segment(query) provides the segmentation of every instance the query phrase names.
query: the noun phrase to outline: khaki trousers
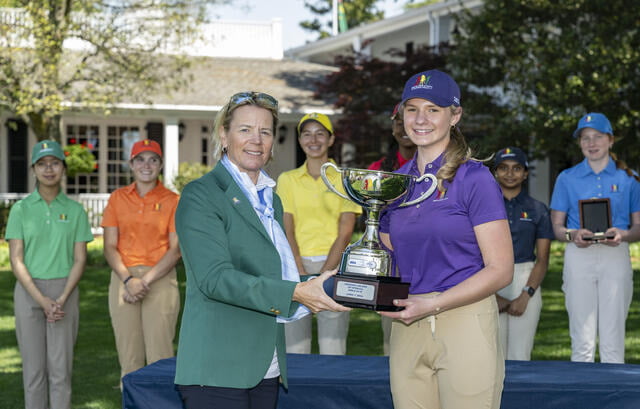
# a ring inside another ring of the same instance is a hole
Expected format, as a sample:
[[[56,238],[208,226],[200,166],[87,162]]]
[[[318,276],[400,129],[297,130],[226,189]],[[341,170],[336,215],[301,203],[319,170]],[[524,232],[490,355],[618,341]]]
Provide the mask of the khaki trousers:
[[[495,297],[493,295],[478,302],[441,313],[436,316],[424,318],[409,325],[393,320],[390,344],[390,373],[392,397],[395,409],[499,409],[505,370],[503,355],[498,342],[498,312]],[[419,296],[433,297],[438,294],[430,293]]]
[[[319,353],[322,355],[346,355],[347,341],[350,312],[344,312],[322,311],[316,314],[318,329],[318,337]],[[309,314],[301,319],[296,321],[285,324],[286,349],[288,353],[302,353],[307,354],[311,353],[312,327],[312,319],[313,315]],[[311,261],[303,258],[303,264],[306,271],[310,274],[318,274],[325,261]]]
[[[65,317],[53,323],[47,322],[43,309],[27,292],[18,281],[14,290],[16,334],[22,360],[25,409],[71,409],[73,351],[78,332],[79,312],[78,304],[79,296],[78,288],[73,290],[63,307]],[[62,294],[67,278],[46,280],[34,279],[35,284],[42,294],[54,300]]]
[[[142,300],[133,304],[127,303],[123,299],[126,289],[116,273],[112,272],[109,290],[109,308],[121,370],[121,377],[158,360],[174,356],[173,342],[180,305],[180,299],[175,268],[166,275],[152,284],[150,290]],[[141,277],[152,267],[142,266],[129,267],[129,273],[135,277]]]

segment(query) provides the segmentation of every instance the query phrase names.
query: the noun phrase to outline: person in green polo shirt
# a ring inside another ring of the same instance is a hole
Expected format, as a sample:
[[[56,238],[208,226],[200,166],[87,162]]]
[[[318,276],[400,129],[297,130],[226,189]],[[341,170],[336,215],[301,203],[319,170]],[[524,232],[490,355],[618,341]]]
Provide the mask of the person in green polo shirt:
[[[67,409],[71,407],[71,382],[73,351],[78,330],[79,310],[77,285],[85,267],[87,243],[93,239],[86,212],[80,204],[68,198],[62,191],[61,184],[66,168],[64,151],[56,141],[47,140],[36,143],[32,151],[32,169],[36,178],[36,191],[13,205],[7,223],[5,239],[9,241],[11,267],[17,280],[14,292],[14,302],[17,339],[22,358],[25,409],[54,408]]]

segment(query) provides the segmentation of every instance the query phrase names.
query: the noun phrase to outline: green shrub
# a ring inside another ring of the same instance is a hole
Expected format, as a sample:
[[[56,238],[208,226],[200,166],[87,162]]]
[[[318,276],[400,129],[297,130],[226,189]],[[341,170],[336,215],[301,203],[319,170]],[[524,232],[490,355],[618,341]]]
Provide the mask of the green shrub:
[[[69,177],[73,177],[79,173],[90,173],[94,171],[97,165],[95,157],[87,147],[80,144],[73,144],[65,146],[65,160],[67,167],[66,173]]]
[[[181,192],[188,183],[204,175],[209,172],[212,168],[203,164],[195,162],[184,162],[179,165],[178,173],[173,180],[173,186],[178,190],[176,191]]]
[[[4,238],[5,236],[6,225],[7,223],[9,214],[11,207],[12,204],[6,204],[2,202],[0,202],[0,238]]]
[[[8,242],[3,240],[0,240],[0,268],[7,268],[10,266],[9,253],[9,249]]]

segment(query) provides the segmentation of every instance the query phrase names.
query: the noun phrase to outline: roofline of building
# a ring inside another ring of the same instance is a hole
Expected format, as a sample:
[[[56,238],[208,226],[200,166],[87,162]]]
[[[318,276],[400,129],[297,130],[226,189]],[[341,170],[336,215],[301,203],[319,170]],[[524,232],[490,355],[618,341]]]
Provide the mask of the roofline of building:
[[[220,111],[223,106],[215,105],[198,105],[176,104],[155,104],[133,103],[118,103],[110,106],[111,109],[119,111],[150,111],[161,112],[169,114],[176,113],[184,114],[211,113]],[[342,110],[332,109],[306,108],[296,111],[286,108],[281,108],[278,113],[285,114],[306,114],[314,112],[330,115],[340,114]],[[75,109],[87,109],[87,106],[79,103],[63,103],[63,106]]]
[[[397,31],[409,26],[427,22],[431,19],[445,15],[453,14],[464,8],[471,8],[479,6],[483,4],[483,0],[448,0],[443,2],[430,5],[414,9],[393,17],[385,18],[372,23],[364,24],[349,30],[336,36],[326,38],[294,48],[289,49],[285,52],[285,56],[291,58],[303,58],[321,53],[331,52],[344,47],[350,47],[357,38],[367,39],[381,36],[388,33]]]

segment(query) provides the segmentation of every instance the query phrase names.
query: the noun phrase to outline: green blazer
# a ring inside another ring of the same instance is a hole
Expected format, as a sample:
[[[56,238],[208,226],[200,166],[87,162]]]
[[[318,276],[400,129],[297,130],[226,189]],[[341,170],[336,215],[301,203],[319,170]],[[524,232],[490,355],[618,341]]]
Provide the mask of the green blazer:
[[[187,185],[182,193],[176,212],[175,221],[187,277],[185,305],[181,324],[177,357],[175,383],[182,385],[202,385],[238,388],[250,388],[256,386],[266,374],[276,349],[283,383],[286,387],[286,354],[283,324],[276,323],[276,315],[292,316],[299,304],[291,300],[297,283],[282,280],[280,256],[249,201],[223,165],[219,163],[212,171]],[[280,199],[274,193],[273,202],[276,219],[282,226],[283,211]]]

